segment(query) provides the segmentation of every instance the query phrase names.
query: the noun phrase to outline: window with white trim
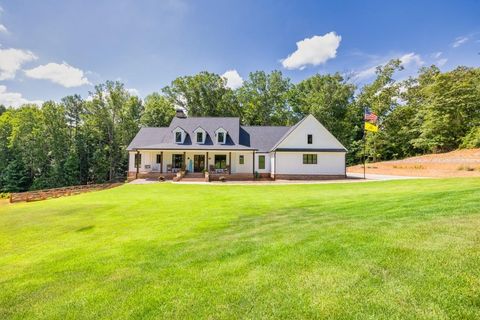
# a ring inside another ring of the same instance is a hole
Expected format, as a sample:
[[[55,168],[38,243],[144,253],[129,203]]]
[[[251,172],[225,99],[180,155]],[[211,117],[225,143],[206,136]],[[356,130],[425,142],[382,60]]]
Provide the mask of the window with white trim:
[[[196,134],[196,137],[197,143],[203,143],[203,133],[202,131],[198,131]]]
[[[217,135],[217,142],[220,143],[225,143],[225,133],[223,132],[218,132]]]
[[[181,143],[182,141],[182,132],[178,131],[176,132],[175,133],[175,142],[177,143]]]

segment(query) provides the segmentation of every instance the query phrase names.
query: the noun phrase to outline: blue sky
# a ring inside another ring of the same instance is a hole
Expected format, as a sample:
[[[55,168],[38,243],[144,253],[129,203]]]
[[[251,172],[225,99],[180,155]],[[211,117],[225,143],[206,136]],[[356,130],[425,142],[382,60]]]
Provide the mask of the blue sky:
[[[212,1],[167,0],[163,1],[122,0],[71,1],[0,0],[0,103],[17,105],[29,101],[58,100],[65,95],[78,93],[85,97],[93,90],[93,85],[109,80],[119,80],[142,97],[165,86],[178,76],[194,74],[203,70],[223,74],[228,70],[229,85],[236,87],[251,71],[279,69],[295,83],[316,73],[342,72],[353,76],[352,81],[361,84],[372,79],[374,67],[393,58],[402,58],[406,70],[397,76],[403,78],[415,73],[419,66],[435,63],[443,70],[449,70],[459,65],[480,66],[480,1]]]

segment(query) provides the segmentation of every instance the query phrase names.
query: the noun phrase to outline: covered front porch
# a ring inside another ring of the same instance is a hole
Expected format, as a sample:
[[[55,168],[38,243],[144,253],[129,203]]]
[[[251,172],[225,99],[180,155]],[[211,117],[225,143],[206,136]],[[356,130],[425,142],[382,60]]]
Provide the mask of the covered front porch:
[[[130,164],[128,175],[129,180],[140,178],[156,178],[163,177],[166,179],[172,179],[180,173],[186,176],[207,176],[211,180],[217,180],[223,176],[227,176],[231,179],[236,179],[241,180],[254,178],[254,173],[255,151],[251,150],[240,151],[210,150],[137,150],[129,152]]]

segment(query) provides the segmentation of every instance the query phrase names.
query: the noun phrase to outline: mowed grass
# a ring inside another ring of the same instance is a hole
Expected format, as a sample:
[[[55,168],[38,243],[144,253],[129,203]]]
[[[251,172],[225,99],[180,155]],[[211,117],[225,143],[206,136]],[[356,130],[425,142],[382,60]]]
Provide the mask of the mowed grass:
[[[304,319],[326,318],[347,319],[480,319],[480,178],[463,179],[421,180],[316,185],[250,186],[157,184],[153,185],[127,185],[109,190],[39,202],[0,206],[0,318],[91,319],[105,318],[257,319],[263,318]]]

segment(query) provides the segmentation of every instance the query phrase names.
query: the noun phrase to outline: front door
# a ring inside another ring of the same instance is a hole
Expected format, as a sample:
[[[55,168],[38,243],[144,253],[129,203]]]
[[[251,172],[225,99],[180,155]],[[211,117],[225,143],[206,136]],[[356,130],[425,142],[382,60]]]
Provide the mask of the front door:
[[[194,172],[202,172],[205,168],[205,155],[194,155]]]

